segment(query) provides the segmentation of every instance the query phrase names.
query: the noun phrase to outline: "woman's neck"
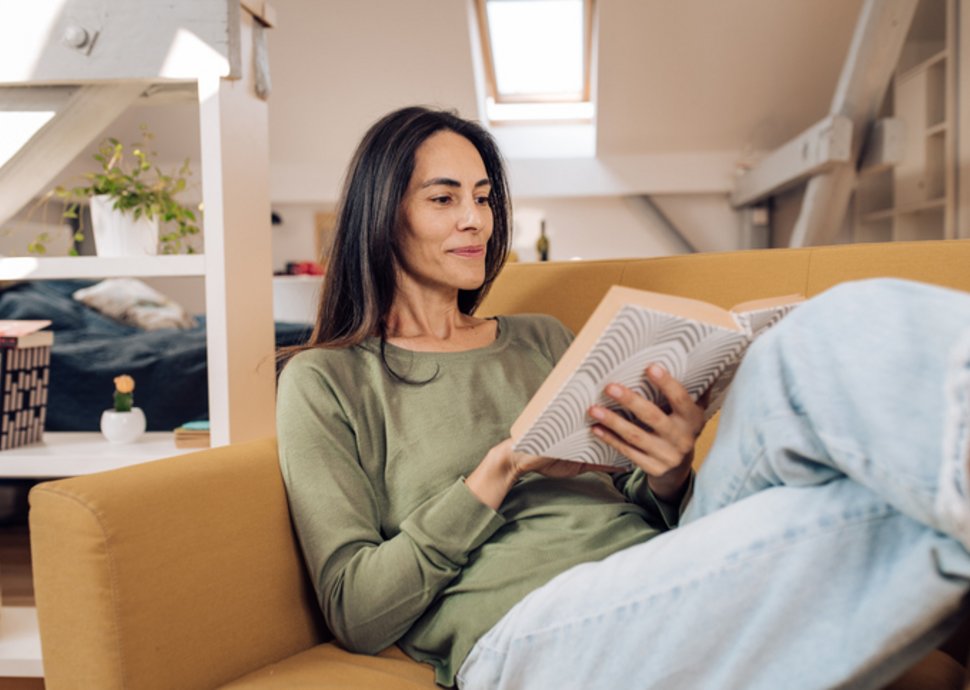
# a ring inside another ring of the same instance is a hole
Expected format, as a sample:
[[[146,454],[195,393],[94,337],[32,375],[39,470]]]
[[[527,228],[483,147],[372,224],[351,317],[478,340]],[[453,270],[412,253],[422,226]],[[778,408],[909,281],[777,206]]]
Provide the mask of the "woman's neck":
[[[448,295],[441,293],[419,295],[417,291],[399,289],[386,321],[387,342],[397,346],[418,351],[461,351],[485,346],[494,340],[496,334],[495,323],[461,313],[458,307],[457,290]]]

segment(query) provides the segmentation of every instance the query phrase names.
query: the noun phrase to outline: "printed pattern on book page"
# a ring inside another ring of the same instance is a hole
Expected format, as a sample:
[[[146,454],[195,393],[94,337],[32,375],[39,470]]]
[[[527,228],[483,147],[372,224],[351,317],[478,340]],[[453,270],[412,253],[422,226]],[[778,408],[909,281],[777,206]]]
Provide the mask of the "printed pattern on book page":
[[[514,446],[517,451],[593,464],[629,466],[630,462],[591,433],[592,422],[587,413],[590,406],[595,403],[621,412],[613,401],[602,394],[607,383],[618,382],[638,392],[663,408],[669,404],[656,388],[645,379],[646,366],[655,363],[661,365],[685,386],[694,399],[700,396],[730,363],[738,358],[747,343],[747,334],[632,305],[621,307],[609,326],[559,392]]]
[[[799,304],[797,302],[788,304],[734,314],[735,318],[749,335],[749,340],[752,341],[769,328],[773,326]],[[730,364],[717,378],[711,386],[708,405],[705,409],[705,421],[710,420],[723,405],[730,385],[743,359],[743,353]]]

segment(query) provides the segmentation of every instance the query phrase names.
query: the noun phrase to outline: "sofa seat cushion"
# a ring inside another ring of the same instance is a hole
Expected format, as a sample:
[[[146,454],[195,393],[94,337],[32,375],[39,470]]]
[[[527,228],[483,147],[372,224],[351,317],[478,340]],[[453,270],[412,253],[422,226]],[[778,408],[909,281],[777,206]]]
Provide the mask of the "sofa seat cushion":
[[[350,653],[332,643],[322,644],[246,675],[229,684],[222,686],[222,690],[263,690],[271,688],[293,690],[401,690],[433,690],[437,688],[431,666],[413,661],[396,647],[392,647],[375,656]]]

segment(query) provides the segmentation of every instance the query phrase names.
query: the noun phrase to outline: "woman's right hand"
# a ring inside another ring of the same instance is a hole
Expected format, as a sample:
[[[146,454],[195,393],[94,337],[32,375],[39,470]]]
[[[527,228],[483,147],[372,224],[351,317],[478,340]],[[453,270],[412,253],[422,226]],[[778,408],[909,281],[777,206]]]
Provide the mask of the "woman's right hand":
[[[562,460],[537,456],[519,452],[513,450],[513,440],[509,438],[490,449],[478,467],[466,478],[465,483],[476,497],[494,510],[498,510],[507,493],[521,476],[530,472],[536,472],[548,477],[569,478],[591,471],[608,472],[620,472],[621,468]]]

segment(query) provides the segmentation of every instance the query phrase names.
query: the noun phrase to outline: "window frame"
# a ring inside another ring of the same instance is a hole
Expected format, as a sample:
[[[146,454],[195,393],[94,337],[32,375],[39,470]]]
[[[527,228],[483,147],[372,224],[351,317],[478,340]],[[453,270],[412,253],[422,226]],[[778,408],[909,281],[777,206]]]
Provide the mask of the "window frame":
[[[486,94],[496,104],[512,104],[589,103],[592,97],[591,78],[592,71],[593,29],[593,7],[595,0],[581,0],[583,7],[583,84],[580,93],[521,93],[513,95],[504,95],[499,93],[495,71],[493,50],[486,6],[488,0],[474,0],[484,70]]]

